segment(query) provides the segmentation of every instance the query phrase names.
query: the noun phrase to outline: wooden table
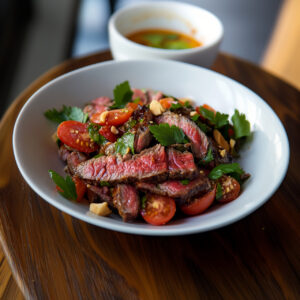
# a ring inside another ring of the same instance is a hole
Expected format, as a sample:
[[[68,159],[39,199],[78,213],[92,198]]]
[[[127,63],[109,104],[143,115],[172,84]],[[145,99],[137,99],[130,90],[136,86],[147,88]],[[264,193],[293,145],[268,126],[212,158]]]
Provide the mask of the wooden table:
[[[106,52],[82,58],[68,61],[56,67],[38,79],[17,98],[4,116],[0,125],[0,241],[17,282],[26,298],[33,299],[229,299],[299,299],[300,295],[299,273],[300,269],[299,201],[300,189],[299,155],[300,151],[299,138],[300,92],[291,86],[265,72],[256,66],[228,55],[220,54],[214,66],[214,70],[233,78],[252,89],[269,103],[283,123],[289,136],[291,152],[290,165],[284,181],[272,198],[262,207],[244,219],[224,228],[196,235],[177,237],[147,237],[124,234],[102,229],[75,219],[51,206],[36,195],[24,181],[17,168],[13,157],[11,141],[13,125],[19,110],[33,92],[50,80],[64,73],[86,65],[110,59],[110,54]]]

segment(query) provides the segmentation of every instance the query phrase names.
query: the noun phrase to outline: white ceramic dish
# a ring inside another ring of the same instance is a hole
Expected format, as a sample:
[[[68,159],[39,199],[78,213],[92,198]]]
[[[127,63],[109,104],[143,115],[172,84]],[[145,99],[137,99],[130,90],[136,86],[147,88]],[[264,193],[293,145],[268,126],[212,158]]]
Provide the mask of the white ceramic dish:
[[[89,66],[64,75],[48,83],[35,93],[23,107],[17,119],[13,134],[13,148],[16,161],[22,175],[35,192],[48,202],[63,211],[81,220],[109,229],[127,233],[147,235],[180,235],[201,232],[221,227],[241,219],[255,210],[268,200],[276,190],[284,178],[287,169],[289,158],[289,146],[287,136],[281,122],[271,108],[259,96],[240,84],[224,76],[203,68],[177,62],[176,61],[112,61]],[[100,217],[88,213],[88,207],[65,199],[56,192],[54,185],[48,174],[48,170],[52,169],[62,174],[64,166],[57,154],[57,145],[52,141],[51,136],[55,130],[55,125],[45,118],[43,113],[50,108],[60,109],[63,104],[82,107],[85,103],[99,96],[104,95],[112,97],[113,87],[127,79],[132,87],[143,88],[151,88],[179,97],[192,97],[197,104],[208,103],[217,110],[232,115],[235,108],[244,113],[250,121],[253,132],[253,138],[245,147],[241,154],[239,162],[244,169],[251,174],[251,178],[244,184],[240,197],[231,203],[213,207],[201,215],[174,220],[167,225],[155,227],[142,222],[128,223],[123,223],[118,216],[106,217]]]
[[[223,27],[219,19],[211,13],[197,6],[185,3],[166,1],[152,2],[144,2],[131,5],[119,10],[111,16],[108,27],[110,48],[113,56],[115,60],[140,59],[168,59],[190,63],[206,67],[210,67],[216,58],[223,35]],[[167,29],[182,32],[193,37],[203,43],[202,47],[180,50],[176,50],[160,49],[141,45],[131,41],[125,37],[129,34],[136,31],[151,28]]]

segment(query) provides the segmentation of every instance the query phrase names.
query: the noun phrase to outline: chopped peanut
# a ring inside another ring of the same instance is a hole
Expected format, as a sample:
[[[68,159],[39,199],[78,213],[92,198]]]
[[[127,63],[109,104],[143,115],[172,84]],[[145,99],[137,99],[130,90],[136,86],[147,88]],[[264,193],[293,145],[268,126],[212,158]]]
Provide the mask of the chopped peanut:
[[[112,212],[108,206],[107,202],[102,202],[104,203],[91,203],[89,208],[90,212],[91,212],[97,215],[102,216],[106,216],[112,213]]]
[[[224,138],[220,132],[216,129],[213,130],[213,135],[215,140],[218,144],[220,146],[226,150],[227,151],[229,151],[229,145],[228,143]]]
[[[221,157],[225,157],[226,153],[226,150],[224,149],[222,150],[219,151],[219,152],[221,156]]]
[[[119,133],[118,129],[114,126],[111,127],[111,132],[114,134],[118,134]]]
[[[150,111],[156,116],[161,115],[165,110],[162,105],[161,105],[159,101],[155,100],[153,100],[150,104]]]
[[[236,143],[236,141],[234,139],[230,139],[230,145],[231,149],[233,149]]]
[[[191,113],[190,111],[190,116],[192,117],[196,115],[198,113],[196,111],[192,111]]]
[[[107,114],[108,116],[108,111],[105,111],[101,113],[100,117],[100,121],[101,123],[105,123],[106,122]]]

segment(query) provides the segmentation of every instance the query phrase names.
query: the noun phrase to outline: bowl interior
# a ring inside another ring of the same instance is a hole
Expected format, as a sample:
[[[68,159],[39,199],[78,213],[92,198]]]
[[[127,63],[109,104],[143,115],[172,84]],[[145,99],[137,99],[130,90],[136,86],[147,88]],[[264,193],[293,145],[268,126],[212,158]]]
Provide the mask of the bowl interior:
[[[43,87],[32,96],[22,109],[15,125],[13,139],[14,152],[17,164],[23,176],[34,191],[47,201],[58,208],[78,218],[102,227],[135,234],[164,235],[184,234],[204,231],[228,224],[245,216],[264,203],[274,192],[284,177],[288,163],[289,155],[289,150],[287,137],[283,127],[278,118],[267,104],[258,96],[245,87],[234,81],[214,72],[198,67],[182,63],[170,61],[113,61],[94,65],[80,69],[62,76],[52,81]],[[57,127],[46,119],[42,113],[51,108],[61,109],[62,105],[83,107],[86,103],[99,96],[113,96],[112,92],[115,86],[128,79],[132,87],[141,88],[149,88],[179,97],[191,97],[198,105],[207,103],[219,111],[233,115],[235,107],[246,115],[251,124],[253,135],[243,149],[239,162],[246,172],[250,173],[251,177],[243,187],[242,193],[238,199],[225,205],[215,206],[202,215],[177,219],[165,226],[156,227],[139,222],[131,223],[123,223],[117,215],[108,218],[95,216],[88,213],[88,207],[66,200],[55,191],[55,187],[48,174],[49,168],[63,174],[64,165],[57,156],[57,147],[50,137]]]
[[[117,30],[121,35],[125,36],[131,33],[139,30],[153,28],[164,29],[168,29],[182,32],[193,37],[205,45],[213,43],[222,36],[222,25],[216,17],[207,11],[192,5],[182,3],[170,2],[164,2],[156,3],[150,2],[152,3],[144,3],[128,7],[116,13],[115,17],[113,19]]]

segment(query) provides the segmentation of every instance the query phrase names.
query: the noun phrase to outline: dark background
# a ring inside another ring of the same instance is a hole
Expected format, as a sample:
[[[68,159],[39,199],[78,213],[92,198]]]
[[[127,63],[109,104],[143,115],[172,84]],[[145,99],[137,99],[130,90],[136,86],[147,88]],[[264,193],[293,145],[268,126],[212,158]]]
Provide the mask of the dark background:
[[[111,0],[0,0],[0,99],[0,116],[2,115],[14,98],[34,80],[49,69],[66,59],[84,55],[103,50],[108,48],[107,33],[107,21],[112,12],[122,7],[133,3],[140,2],[140,0],[121,0],[117,1]],[[221,50],[259,64],[269,41],[282,1],[277,0],[187,0],[183,2],[191,3],[207,9],[216,14],[223,22],[225,34]]]

